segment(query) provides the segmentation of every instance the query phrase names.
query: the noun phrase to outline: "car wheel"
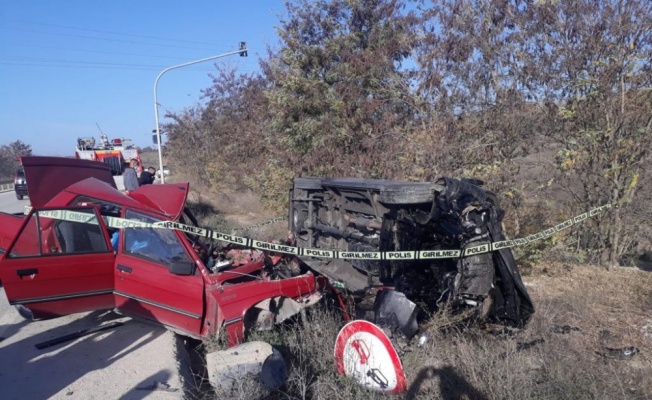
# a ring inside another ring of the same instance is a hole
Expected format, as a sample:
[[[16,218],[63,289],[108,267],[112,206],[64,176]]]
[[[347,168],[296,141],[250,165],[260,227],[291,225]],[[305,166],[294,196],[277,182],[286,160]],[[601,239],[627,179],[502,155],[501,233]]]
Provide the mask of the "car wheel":
[[[24,196],[20,194],[16,193],[16,197],[18,200],[22,200]]]
[[[26,307],[22,305],[16,305],[15,307],[20,316],[24,318],[24,319],[28,321],[32,321],[34,320],[32,312]]]

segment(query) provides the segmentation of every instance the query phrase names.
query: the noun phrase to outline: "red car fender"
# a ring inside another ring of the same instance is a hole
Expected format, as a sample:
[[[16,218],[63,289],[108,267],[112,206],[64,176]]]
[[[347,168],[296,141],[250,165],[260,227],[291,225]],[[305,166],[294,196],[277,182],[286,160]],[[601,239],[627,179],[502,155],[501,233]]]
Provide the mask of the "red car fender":
[[[219,327],[224,327],[228,337],[228,345],[232,346],[244,341],[244,317],[246,312],[256,304],[266,299],[277,297],[286,297],[294,299],[313,293],[317,290],[316,278],[311,272],[302,275],[287,279],[268,281],[259,280],[227,286],[213,285],[207,291],[207,320],[204,325],[204,333],[208,335],[217,335]]]

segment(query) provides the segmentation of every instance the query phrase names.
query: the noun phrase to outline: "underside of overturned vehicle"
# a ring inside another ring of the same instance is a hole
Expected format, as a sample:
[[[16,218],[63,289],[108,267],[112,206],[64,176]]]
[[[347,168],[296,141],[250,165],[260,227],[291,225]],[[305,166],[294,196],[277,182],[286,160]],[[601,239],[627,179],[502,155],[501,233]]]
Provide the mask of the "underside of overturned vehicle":
[[[504,214],[494,193],[483,188],[481,180],[442,178],[434,182],[408,182],[346,178],[296,178],[290,195],[289,225],[298,246],[305,248],[352,252],[339,258],[302,258],[310,267],[345,287],[350,293],[363,295],[376,288],[389,288],[393,290],[381,290],[374,304],[374,323],[387,323],[401,329],[406,336],[412,336],[417,330],[416,314],[429,315],[448,303],[454,310],[471,310],[483,319],[519,326],[525,325],[535,310],[519,274],[511,248],[464,256],[466,249],[505,240],[501,224]],[[368,259],[354,256],[353,252],[413,252],[423,254],[424,249],[448,258],[421,259],[417,256],[406,259]]]

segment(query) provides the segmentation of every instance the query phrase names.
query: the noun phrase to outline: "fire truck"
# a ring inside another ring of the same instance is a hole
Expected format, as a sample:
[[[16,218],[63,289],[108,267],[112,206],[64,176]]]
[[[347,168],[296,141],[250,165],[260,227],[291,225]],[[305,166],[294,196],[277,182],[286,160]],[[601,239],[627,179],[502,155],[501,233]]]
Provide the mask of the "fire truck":
[[[75,158],[103,162],[109,164],[112,175],[122,175],[122,167],[123,163],[132,159],[137,159],[139,164],[136,171],[139,176],[142,171],[142,165],[139,151],[132,143],[131,139],[121,138],[116,138],[109,140],[107,135],[101,134],[101,144],[97,145],[94,137],[83,137],[77,139],[77,146],[75,154]]]

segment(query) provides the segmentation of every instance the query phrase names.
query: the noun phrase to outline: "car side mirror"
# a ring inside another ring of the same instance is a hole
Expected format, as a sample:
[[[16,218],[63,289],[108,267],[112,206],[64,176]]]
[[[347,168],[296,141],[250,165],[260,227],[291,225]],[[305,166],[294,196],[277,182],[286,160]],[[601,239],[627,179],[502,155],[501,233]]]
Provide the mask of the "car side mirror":
[[[180,275],[184,276],[189,275],[194,275],[194,263],[191,261],[172,261],[171,266],[170,264],[169,272],[176,275]]]

